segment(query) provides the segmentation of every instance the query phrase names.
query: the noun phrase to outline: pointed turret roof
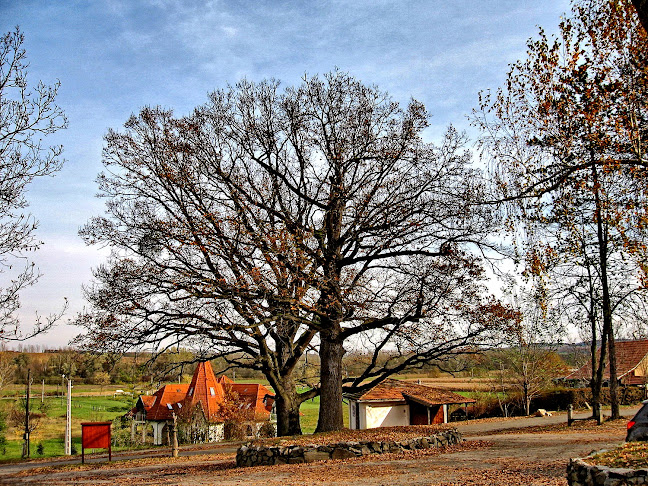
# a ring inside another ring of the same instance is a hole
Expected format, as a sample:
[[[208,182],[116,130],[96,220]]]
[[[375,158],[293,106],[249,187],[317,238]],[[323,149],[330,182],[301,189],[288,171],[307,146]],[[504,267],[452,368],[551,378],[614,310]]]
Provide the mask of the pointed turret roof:
[[[224,390],[222,384],[216,379],[210,361],[199,363],[195,371],[188,389],[186,397],[184,401],[184,407],[194,407],[200,402],[203,410],[208,421],[216,421],[220,405],[224,400]]]

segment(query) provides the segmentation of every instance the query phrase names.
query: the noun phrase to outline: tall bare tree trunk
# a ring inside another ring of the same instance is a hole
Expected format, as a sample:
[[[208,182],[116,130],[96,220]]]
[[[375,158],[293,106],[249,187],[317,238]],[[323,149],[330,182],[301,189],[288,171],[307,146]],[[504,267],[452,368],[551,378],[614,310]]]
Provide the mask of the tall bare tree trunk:
[[[616,366],[616,358],[614,340],[614,332],[612,318],[612,310],[607,271],[608,255],[608,242],[607,229],[603,219],[602,202],[600,199],[600,192],[598,174],[596,164],[592,163],[592,169],[593,181],[594,185],[595,207],[599,253],[599,266],[601,274],[602,302],[603,325],[601,349],[601,358],[604,354],[605,340],[607,340],[610,377],[609,375],[609,384],[611,408],[611,418],[615,419],[619,418],[618,388]],[[604,360],[600,360],[604,367]]]
[[[342,359],[345,352],[339,333],[333,332],[321,334],[320,355],[321,364],[320,379],[320,405],[318,423],[316,432],[323,432],[339,430],[343,428],[342,388]]]

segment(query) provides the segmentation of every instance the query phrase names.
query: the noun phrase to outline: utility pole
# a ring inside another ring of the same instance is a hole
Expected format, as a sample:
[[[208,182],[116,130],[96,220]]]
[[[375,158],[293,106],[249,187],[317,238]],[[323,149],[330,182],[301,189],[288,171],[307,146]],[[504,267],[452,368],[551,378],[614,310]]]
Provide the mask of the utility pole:
[[[29,410],[31,377],[31,371],[32,370],[28,369],[27,384],[26,393],[25,416],[24,441],[23,443],[22,458],[30,458],[30,435],[29,431],[30,427],[30,414]]]
[[[64,455],[71,455],[71,386],[71,379],[67,378],[67,400],[66,423],[65,433],[64,450]]]

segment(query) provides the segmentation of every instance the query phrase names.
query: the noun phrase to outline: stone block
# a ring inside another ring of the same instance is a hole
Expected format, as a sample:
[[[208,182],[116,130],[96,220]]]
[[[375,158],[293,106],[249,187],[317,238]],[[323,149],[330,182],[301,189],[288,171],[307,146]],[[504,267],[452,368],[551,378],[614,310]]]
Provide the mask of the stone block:
[[[335,448],[331,454],[331,459],[344,459],[356,457],[356,454],[345,448],[337,447],[339,448]]]
[[[316,450],[306,450],[304,453],[304,461],[307,463],[326,460],[330,459],[330,455],[329,452],[322,451]]]
[[[375,453],[381,453],[383,449],[383,447],[381,443],[377,442],[370,442],[368,445],[369,448]]]

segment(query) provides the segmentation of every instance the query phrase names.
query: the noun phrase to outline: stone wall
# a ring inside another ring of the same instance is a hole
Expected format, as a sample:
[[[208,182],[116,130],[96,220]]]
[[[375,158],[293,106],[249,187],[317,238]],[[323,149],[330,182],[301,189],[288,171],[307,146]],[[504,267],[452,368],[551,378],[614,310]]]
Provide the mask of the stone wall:
[[[236,462],[238,467],[243,467],[265,465],[305,463],[333,459],[343,459],[363,456],[371,454],[394,453],[399,453],[404,451],[442,447],[459,443],[463,441],[461,434],[455,429],[436,434],[432,436],[409,439],[397,442],[390,441],[380,442],[374,441],[342,442],[325,445],[255,446],[247,444],[237,449]]]
[[[641,485],[648,484],[648,469],[636,469],[614,468],[587,464],[583,459],[571,459],[567,468],[567,477],[569,486],[599,486],[597,485],[612,486]]]

